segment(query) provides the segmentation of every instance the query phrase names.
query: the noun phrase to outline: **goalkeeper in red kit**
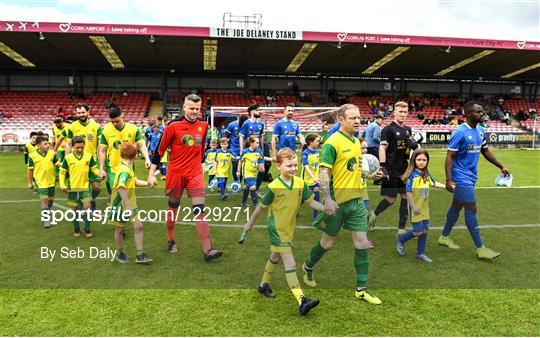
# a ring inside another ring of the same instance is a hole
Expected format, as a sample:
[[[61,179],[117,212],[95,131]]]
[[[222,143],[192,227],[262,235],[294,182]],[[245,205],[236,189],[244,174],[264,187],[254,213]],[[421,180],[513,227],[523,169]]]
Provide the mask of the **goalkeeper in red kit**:
[[[208,222],[204,221],[205,183],[202,165],[205,147],[205,140],[208,129],[208,123],[198,119],[201,108],[201,98],[193,93],[185,97],[183,107],[184,115],[170,122],[165,129],[158,148],[152,159],[152,164],[148,178],[149,185],[153,186],[157,183],[154,174],[158,167],[161,158],[169,148],[170,149],[168,173],[166,178],[165,195],[169,198],[166,221],[168,242],[168,251],[174,253],[179,250],[175,241],[174,229],[181,198],[185,189],[192,202],[192,211],[196,221],[196,229],[199,235],[204,253],[204,259],[208,262],[221,257],[222,252],[212,248]]]

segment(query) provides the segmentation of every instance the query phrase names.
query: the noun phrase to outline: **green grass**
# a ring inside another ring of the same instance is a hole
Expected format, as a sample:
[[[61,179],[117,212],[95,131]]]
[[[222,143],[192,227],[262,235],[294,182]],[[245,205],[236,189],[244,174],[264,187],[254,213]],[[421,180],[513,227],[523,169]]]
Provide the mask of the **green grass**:
[[[377,248],[370,252],[370,289],[384,300],[380,307],[357,302],[353,297],[354,275],[352,245],[349,234],[342,232],[335,247],[321,261],[316,270],[318,288],[304,288],[306,295],[321,298],[321,305],[305,318],[298,316],[294,299],[287,288],[282,271],[276,272],[272,283],[279,296],[274,300],[264,299],[255,291],[270,249],[265,228],[255,228],[243,246],[236,244],[246,217],[242,212],[236,222],[213,222],[231,227],[211,227],[215,246],[225,251],[221,261],[210,264],[203,262],[198,237],[191,224],[178,224],[176,231],[180,251],[176,256],[166,253],[164,224],[145,223],[145,249],[155,261],[151,266],[135,266],[132,229],[127,239],[126,249],[132,261],[126,267],[107,260],[75,259],[55,259],[52,263],[39,258],[40,247],[81,249],[87,252],[90,246],[115,249],[111,226],[94,224],[94,239],[72,238],[69,223],[63,222],[46,231],[39,224],[39,208],[37,200],[26,187],[26,176],[21,153],[0,153],[0,172],[1,322],[0,335],[198,335],[282,335],[295,336],[362,335],[422,336],[439,335],[525,336],[540,335],[537,305],[540,301],[539,227],[495,227],[499,225],[540,225],[540,175],[540,153],[535,151],[495,150],[496,156],[514,173],[514,186],[521,189],[491,189],[498,170],[481,159],[477,194],[480,225],[491,225],[481,231],[488,246],[503,253],[495,263],[475,259],[472,242],[467,231],[457,228],[452,235],[463,249],[453,252],[436,244],[440,230],[433,229],[428,240],[427,254],[436,261],[430,266],[414,259],[415,241],[408,243],[406,257],[398,257],[393,246],[394,230],[379,230],[369,233]],[[294,251],[298,264],[304,260],[311,246],[321,236],[317,230],[302,227],[296,230]],[[430,199],[432,227],[441,227],[452,196],[444,191],[434,191]],[[164,209],[166,204],[162,182],[157,189],[138,189],[139,205],[144,209]],[[443,168],[444,152],[433,150],[431,168],[434,178],[444,182]],[[383,229],[397,225],[397,205],[381,216],[379,224]],[[206,205],[211,207],[238,206],[240,196],[234,196],[227,202],[219,202],[216,195],[209,195]],[[310,224],[310,210],[303,208],[297,224],[305,226]],[[370,190],[372,209],[379,199],[377,190]],[[57,191],[58,204],[65,205],[65,193]],[[139,162],[136,169],[141,178],[146,176]],[[104,197],[98,203],[101,208],[105,207]],[[10,202],[17,200],[34,200],[30,202]],[[190,205],[185,197],[182,206]],[[257,224],[265,224],[262,217]]]

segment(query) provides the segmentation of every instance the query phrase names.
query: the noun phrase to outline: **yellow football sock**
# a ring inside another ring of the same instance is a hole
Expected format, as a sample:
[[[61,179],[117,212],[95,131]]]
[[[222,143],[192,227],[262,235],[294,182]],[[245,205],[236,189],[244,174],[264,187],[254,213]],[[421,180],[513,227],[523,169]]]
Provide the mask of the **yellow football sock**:
[[[265,267],[261,283],[261,285],[265,283],[269,283],[272,275],[277,268],[279,261],[275,263],[270,260],[268,260]]]
[[[286,279],[289,286],[292,292],[299,304],[301,303],[302,298],[304,295],[302,290],[300,287],[299,281],[295,269],[291,270],[286,270],[285,273]]]

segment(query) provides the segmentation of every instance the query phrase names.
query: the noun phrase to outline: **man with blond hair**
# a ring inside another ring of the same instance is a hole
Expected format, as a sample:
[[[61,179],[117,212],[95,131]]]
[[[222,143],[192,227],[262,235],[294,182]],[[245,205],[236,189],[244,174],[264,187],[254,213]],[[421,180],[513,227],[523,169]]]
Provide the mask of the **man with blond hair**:
[[[370,229],[375,226],[375,222],[378,216],[395,203],[399,194],[400,196],[398,235],[404,234],[406,224],[408,217],[408,206],[406,196],[405,184],[401,178],[407,168],[410,152],[418,147],[418,143],[412,139],[412,129],[404,124],[408,115],[408,103],[401,101],[397,101],[394,106],[394,120],[382,129],[381,134],[381,140],[379,150],[379,160],[384,173],[380,193],[384,198],[379,203],[374,211],[372,211],[369,217],[369,223]]]

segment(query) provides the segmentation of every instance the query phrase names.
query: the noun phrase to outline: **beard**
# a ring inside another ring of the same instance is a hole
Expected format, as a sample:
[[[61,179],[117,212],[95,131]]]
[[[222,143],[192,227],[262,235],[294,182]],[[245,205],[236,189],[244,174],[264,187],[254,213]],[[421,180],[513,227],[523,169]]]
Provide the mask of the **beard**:
[[[254,114],[252,115],[256,118],[260,118],[262,116],[259,114]]]

